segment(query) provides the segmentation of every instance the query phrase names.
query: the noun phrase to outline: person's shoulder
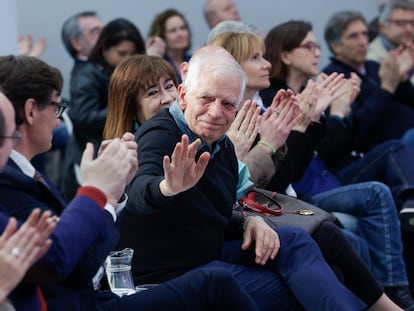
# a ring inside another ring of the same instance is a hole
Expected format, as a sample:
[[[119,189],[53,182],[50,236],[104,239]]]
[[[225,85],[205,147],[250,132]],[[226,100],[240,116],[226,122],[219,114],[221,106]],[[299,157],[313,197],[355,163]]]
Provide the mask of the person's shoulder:
[[[28,179],[29,177],[24,174],[18,167],[13,160],[9,159],[6,165],[2,170],[0,174],[0,185],[14,184],[16,179]]]
[[[381,62],[388,54],[388,52],[384,45],[383,41],[380,36],[378,36],[369,44],[368,49],[367,58],[368,60],[372,60],[377,62]]]
[[[334,72],[345,73],[349,71],[349,69],[346,65],[334,58],[330,58],[330,63],[323,68],[322,71],[323,72],[327,74],[330,74]]]
[[[371,68],[378,69],[380,67],[380,63],[376,62],[378,61],[371,60],[367,60],[365,63],[366,70],[367,69]]]
[[[380,36],[376,36],[369,44],[369,48],[376,48],[380,46],[384,46]]]
[[[73,65],[71,72],[71,76],[72,78],[76,76],[82,68],[89,64],[90,63],[86,60],[80,60],[76,59]]]
[[[71,91],[76,93],[80,90],[84,90],[92,86],[95,88],[99,88],[106,84],[109,79],[108,75],[104,72],[103,67],[99,65],[88,61],[80,67],[76,74],[72,77],[71,84]]]
[[[172,116],[169,112],[169,108],[165,108],[160,111],[155,115],[139,127],[136,133],[136,138],[140,137],[145,134],[151,131],[173,131],[178,128]]]
[[[98,64],[88,61],[87,61],[82,64],[81,65],[77,72],[77,76],[91,76],[89,75],[95,76],[99,76],[97,77],[104,75],[104,70],[102,66]]]

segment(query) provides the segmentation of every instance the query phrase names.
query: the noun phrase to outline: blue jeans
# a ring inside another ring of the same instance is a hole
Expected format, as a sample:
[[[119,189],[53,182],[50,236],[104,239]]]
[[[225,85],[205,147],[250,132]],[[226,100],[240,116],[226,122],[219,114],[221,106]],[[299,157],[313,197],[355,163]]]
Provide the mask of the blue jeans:
[[[241,251],[241,241],[228,241],[224,243],[222,258],[205,265],[209,267],[222,267],[231,272],[239,284],[244,288],[257,304],[260,310],[294,310],[296,299],[308,310],[365,310],[365,304],[339,282],[335,275],[323,258],[320,249],[308,234],[300,228],[285,227],[276,229],[281,243],[281,247],[275,259],[269,260],[265,266],[255,264],[254,245],[247,251]]]
[[[407,199],[414,200],[414,166],[413,164],[414,154],[413,150],[405,145],[399,140],[390,140],[377,146],[372,149],[361,158],[353,162],[347,166],[336,172],[337,177],[345,184],[349,184],[370,181],[379,181],[384,183],[390,188],[396,204],[399,209]],[[407,198],[407,192],[412,196]]]
[[[357,234],[364,238],[368,246],[371,259],[371,264],[372,272],[383,286],[389,286],[408,285],[405,264],[403,260],[403,250],[400,227],[396,210],[392,196],[388,187],[381,183],[377,182],[366,182],[344,186],[315,195],[313,198],[318,206],[323,209],[332,212],[339,212],[354,215],[358,220]]]
[[[405,145],[413,149],[414,149],[414,128],[410,128],[412,129],[407,130],[402,137],[401,140]]]

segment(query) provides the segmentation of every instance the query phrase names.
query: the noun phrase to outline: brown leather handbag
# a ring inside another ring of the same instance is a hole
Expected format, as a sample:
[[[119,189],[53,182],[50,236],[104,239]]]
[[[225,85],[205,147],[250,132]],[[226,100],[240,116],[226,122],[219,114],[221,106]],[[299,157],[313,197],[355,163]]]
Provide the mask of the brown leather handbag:
[[[239,206],[250,215],[260,214],[270,226],[275,227],[288,226],[299,227],[311,233],[324,221],[334,221],[335,217],[330,213],[304,201],[285,195],[258,188],[254,188],[247,193],[246,196],[239,199]]]

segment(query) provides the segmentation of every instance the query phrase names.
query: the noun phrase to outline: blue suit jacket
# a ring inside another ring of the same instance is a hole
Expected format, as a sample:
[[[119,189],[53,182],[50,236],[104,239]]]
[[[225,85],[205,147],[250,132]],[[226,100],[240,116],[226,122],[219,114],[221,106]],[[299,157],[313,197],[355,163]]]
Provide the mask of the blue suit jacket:
[[[91,279],[98,269],[111,249],[115,246],[118,239],[118,234],[111,216],[100,208],[93,200],[86,196],[77,196],[66,208],[66,202],[60,193],[50,181],[47,186],[25,175],[11,159],[0,175],[0,201],[4,206],[2,211],[21,220],[25,220],[34,208],[51,211],[55,214],[60,216],[60,220],[51,237],[53,241],[52,247],[48,252],[36,265],[27,278],[37,283],[48,280],[65,279],[57,283],[41,285],[48,305],[48,310],[83,310],[94,309],[95,303],[95,297],[91,282]],[[33,283],[26,282],[19,285],[10,297],[17,310],[37,310],[35,287]],[[7,220],[0,218],[0,224],[4,225]]]

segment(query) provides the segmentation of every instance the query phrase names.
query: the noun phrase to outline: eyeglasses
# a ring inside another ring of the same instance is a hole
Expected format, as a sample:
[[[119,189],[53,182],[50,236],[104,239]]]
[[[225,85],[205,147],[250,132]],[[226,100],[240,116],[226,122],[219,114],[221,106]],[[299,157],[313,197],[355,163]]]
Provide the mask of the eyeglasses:
[[[56,107],[55,112],[57,118],[60,118],[62,115],[64,111],[68,106],[68,104],[64,103],[59,103],[51,101],[50,104],[55,106]]]
[[[21,133],[17,130],[16,129],[14,135],[10,136],[0,136],[1,139],[6,139],[4,138],[13,139],[16,141],[14,141],[14,145],[13,145],[14,147],[18,145],[22,138],[22,137]]]
[[[296,47],[299,48],[303,48],[308,49],[311,53],[315,53],[316,50],[320,51],[321,50],[321,46],[314,42],[311,41],[304,43]]]
[[[393,23],[399,27],[406,27],[408,25],[414,28],[414,20],[403,20],[393,19],[389,19],[388,22]]]

